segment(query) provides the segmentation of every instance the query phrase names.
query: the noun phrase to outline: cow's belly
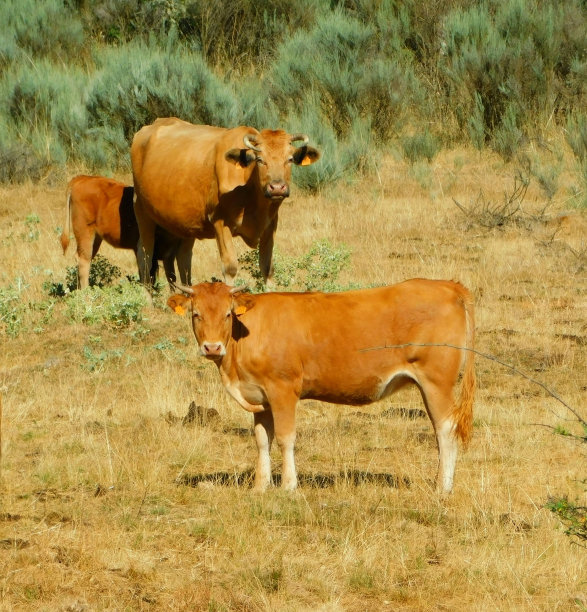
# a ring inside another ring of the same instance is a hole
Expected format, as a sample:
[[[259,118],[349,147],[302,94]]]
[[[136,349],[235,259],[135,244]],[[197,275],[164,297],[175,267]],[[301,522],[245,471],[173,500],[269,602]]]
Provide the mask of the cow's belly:
[[[198,239],[211,238],[215,238],[214,228],[203,213],[195,207],[185,206],[181,211],[172,206],[163,209],[146,204],[146,208],[150,217],[159,225],[173,235],[182,238],[193,238]]]
[[[302,398],[314,399],[332,403],[354,405],[365,405],[375,402],[388,396],[407,384],[417,382],[415,376],[407,370],[398,370],[378,375],[372,374],[360,376],[356,374],[343,376],[338,374],[326,375],[317,380],[305,380]]]

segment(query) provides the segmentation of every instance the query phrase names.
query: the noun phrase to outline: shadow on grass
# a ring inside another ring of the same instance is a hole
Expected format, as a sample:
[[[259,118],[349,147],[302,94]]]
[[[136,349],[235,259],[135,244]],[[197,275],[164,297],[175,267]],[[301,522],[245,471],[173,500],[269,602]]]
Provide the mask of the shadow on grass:
[[[322,489],[329,488],[339,485],[350,485],[355,486],[367,484],[387,486],[397,488],[410,486],[410,480],[406,477],[401,478],[391,474],[383,473],[375,473],[358,470],[344,470],[336,474],[298,474],[298,480],[299,486],[304,487]],[[195,487],[202,483],[210,483],[214,485],[251,488],[254,483],[254,469],[238,472],[217,472],[206,474],[188,474],[178,479],[177,484]],[[278,487],[281,483],[281,474],[273,474],[272,479],[273,485]]]

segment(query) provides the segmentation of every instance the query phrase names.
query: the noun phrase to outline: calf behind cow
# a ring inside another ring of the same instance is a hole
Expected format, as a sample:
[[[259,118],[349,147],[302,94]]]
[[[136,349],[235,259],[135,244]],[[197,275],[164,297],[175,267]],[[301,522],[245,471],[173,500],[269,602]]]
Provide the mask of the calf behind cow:
[[[103,240],[117,248],[133,250],[136,255],[139,238],[139,231],[133,207],[134,189],[116,180],[99,176],[78,175],[69,182],[67,189],[67,198],[66,217],[60,240],[64,254],[68,248],[71,228],[75,237],[77,246],[79,286],[83,289],[89,285],[89,274],[91,262],[96,255]],[[150,270],[151,282],[155,280],[158,260],[163,260],[165,272],[168,281],[174,283],[176,279],[174,261],[179,241],[161,228],[157,228],[155,255]],[[181,282],[187,282],[184,277]]]
[[[296,404],[299,399],[310,398],[340,404],[363,405],[382,399],[407,384],[415,384],[419,389],[436,434],[439,457],[437,488],[446,494],[452,489],[457,451],[457,437],[466,445],[471,435],[475,376],[473,347],[474,337],[474,311],[472,295],[465,287],[456,282],[413,279],[394,286],[338,293],[274,293],[251,295],[221,283],[202,283],[169,298],[168,305],[178,313],[189,311],[195,336],[203,356],[215,362],[227,391],[244,408],[254,413],[255,434],[258,451],[255,488],[263,491],[271,481],[270,450],[274,436],[281,448],[283,461],[282,487],[293,490],[297,484],[294,454]],[[461,381],[458,400],[454,395],[460,377]]]

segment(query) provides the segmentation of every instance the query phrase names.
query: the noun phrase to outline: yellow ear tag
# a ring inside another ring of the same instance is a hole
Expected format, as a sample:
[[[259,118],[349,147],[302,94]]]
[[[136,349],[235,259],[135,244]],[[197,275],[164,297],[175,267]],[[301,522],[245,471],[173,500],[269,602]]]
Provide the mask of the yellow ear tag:
[[[312,163],[312,161],[309,156],[305,156],[302,160],[300,165],[303,166],[311,165]]]
[[[185,314],[185,310],[182,306],[178,305],[174,307],[174,309],[177,314],[181,315]]]
[[[243,305],[236,307],[235,311],[234,311],[237,316],[244,314],[247,310],[246,306]]]

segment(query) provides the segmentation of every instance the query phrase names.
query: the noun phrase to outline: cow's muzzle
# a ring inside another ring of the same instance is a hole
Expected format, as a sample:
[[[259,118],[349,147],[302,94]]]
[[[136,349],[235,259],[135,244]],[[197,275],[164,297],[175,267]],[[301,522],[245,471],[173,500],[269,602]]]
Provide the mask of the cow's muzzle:
[[[288,183],[282,180],[275,180],[267,184],[265,191],[265,197],[272,199],[275,198],[282,198],[289,197],[289,187]]]
[[[203,342],[201,345],[201,352],[204,357],[212,359],[216,359],[221,357],[226,354],[226,350],[224,344],[220,342]]]

